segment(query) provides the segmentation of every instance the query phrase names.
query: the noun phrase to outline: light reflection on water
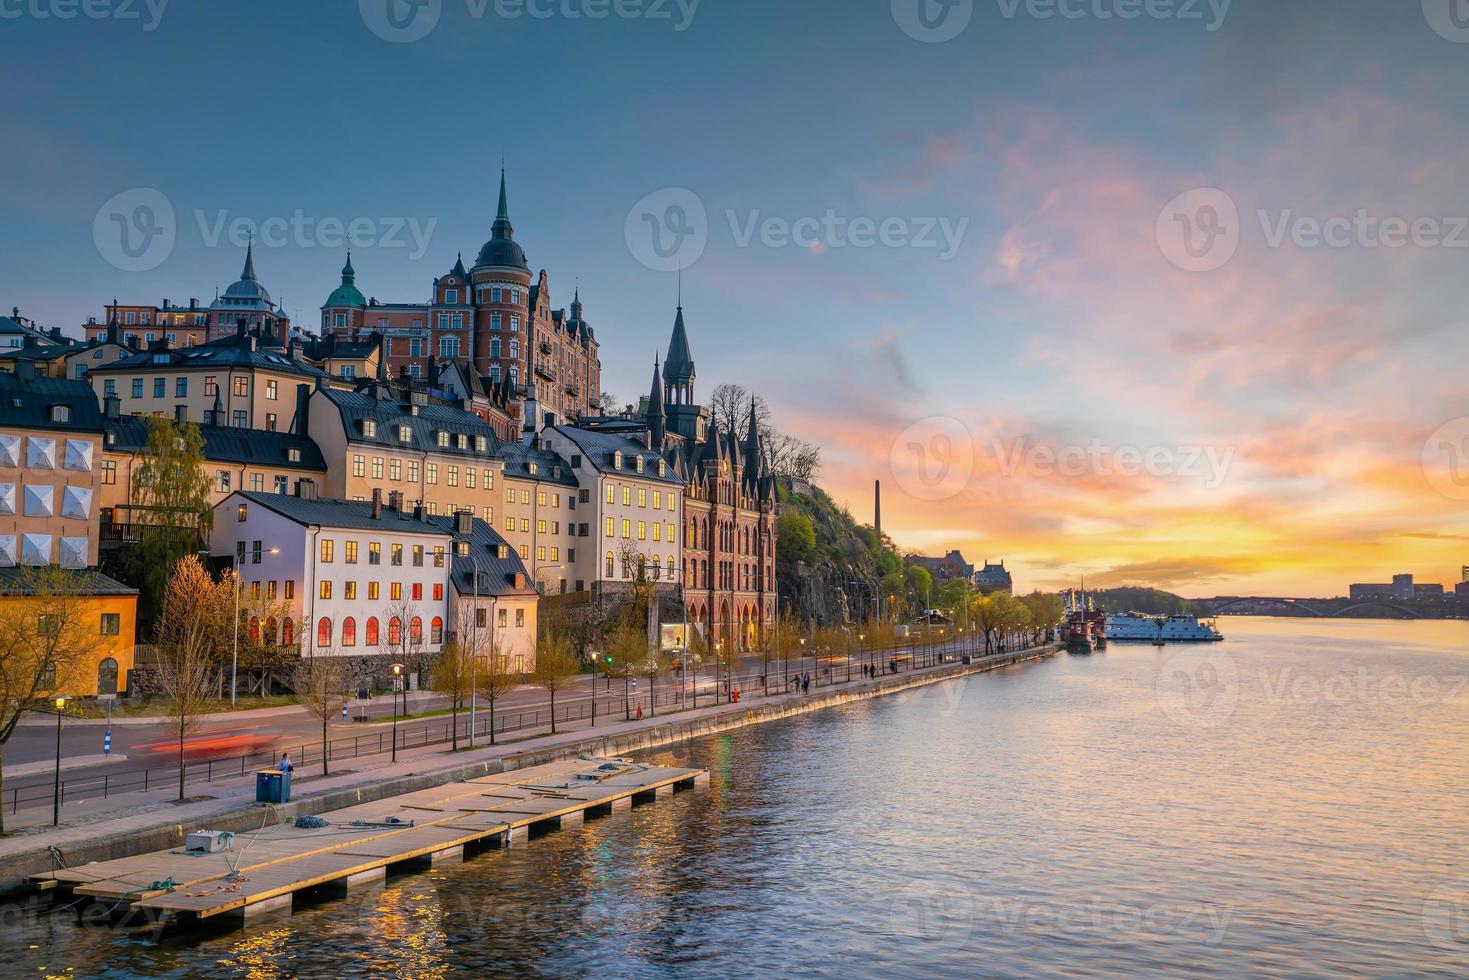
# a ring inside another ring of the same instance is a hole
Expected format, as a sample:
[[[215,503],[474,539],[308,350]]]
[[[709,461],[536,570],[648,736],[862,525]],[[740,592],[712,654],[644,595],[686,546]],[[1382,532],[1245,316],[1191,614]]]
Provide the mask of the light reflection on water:
[[[1469,624],[1223,619],[1228,642],[1211,648],[1119,646],[1092,658],[1065,657],[681,745],[649,756],[653,761],[708,766],[710,786],[569,831],[260,923],[256,928],[152,938],[47,923],[6,930],[0,949],[19,974],[152,975],[229,977],[523,975],[579,976],[876,975],[1186,975],[1469,973]]]

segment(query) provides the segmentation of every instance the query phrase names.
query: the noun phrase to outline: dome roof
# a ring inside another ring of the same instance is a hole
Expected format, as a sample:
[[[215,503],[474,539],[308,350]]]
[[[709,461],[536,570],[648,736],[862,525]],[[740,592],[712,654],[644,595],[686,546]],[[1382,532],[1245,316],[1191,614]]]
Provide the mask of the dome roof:
[[[273,305],[270,294],[256,278],[253,266],[253,241],[247,247],[247,253],[241,278],[231,285],[223,295],[225,299],[236,301],[236,305],[247,302],[261,302],[267,305]]]
[[[497,218],[492,226],[492,237],[481,249],[476,260],[476,268],[489,266],[510,267],[530,272],[523,249],[513,239],[513,228],[509,218],[505,175],[502,168]]]
[[[355,285],[355,271],[351,264],[349,250],[346,262],[341,273],[341,283],[329,296],[323,307],[366,307],[366,301],[363,295]]]

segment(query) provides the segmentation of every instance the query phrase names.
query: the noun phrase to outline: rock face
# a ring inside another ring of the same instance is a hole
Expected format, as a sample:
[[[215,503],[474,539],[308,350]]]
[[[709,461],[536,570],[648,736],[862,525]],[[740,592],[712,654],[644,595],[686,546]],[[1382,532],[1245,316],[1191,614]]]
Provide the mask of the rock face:
[[[800,487],[810,492],[801,494],[784,483],[781,487],[781,505],[783,513],[799,513],[810,519],[816,538],[814,553],[808,560],[796,560],[777,550],[777,578],[781,601],[781,615],[824,626],[837,626],[865,621],[877,613],[879,576],[876,560],[868,541],[876,539],[869,527],[859,532],[857,522],[818,487]]]

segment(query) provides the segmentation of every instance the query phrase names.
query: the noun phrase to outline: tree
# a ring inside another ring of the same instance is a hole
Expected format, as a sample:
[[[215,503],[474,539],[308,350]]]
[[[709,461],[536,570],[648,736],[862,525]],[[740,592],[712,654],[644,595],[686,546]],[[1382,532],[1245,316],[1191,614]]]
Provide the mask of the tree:
[[[478,672],[474,663],[472,652],[455,638],[445,643],[430,672],[430,686],[433,691],[448,696],[451,706],[451,751],[458,751],[457,715],[460,709],[473,691]]]
[[[798,562],[810,562],[816,557],[816,537],[814,525],[810,517],[795,510],[786,510],[778,519],[778,536],[777,553],[783,561]]]
[[[789,690],[790,684],[790,665],[804,656],[804,648],[801,641],[803,637],[803,626],[795,619],[787,613],[780,621],[772,641],[772,652],[782,665],[782,679],[785,687]]]
[[[293,642],[290,646],[280,643],[282,624],[291,614],[291,603],[283,599],[271,599],[268,594],[260,593],[258,584],[248,589],[240,581],[239,614],[237,622],[239,668],[247,677],[247,693],[256,692],[264,694],[272,688],[275,671],[283,671],[293,678],[300,659],[297,649],[308,651],[312,649],[310,643]],[[221,586],[230,602],[234,602],[233,590],[237,585],[232,568],[224,574]],[[232,604],[228,610],[229,617],[235,616]]]
[[[686,638],[686,648],[683,655],[685,670],[692,674],[693,686],[693,707],[697,708],[697,691],[699,667],[710,657],[711,649],[707,640],[699,630],[691,627]],[[716,682],[716,702],[717,700],[717,680]]]
[[[423,627],[420,613],[416,603],[400,599],[391,602],[386,611],[385,623],[380,636],[379,649],[388,669],[395,663],[403,664],[403,678],[406,691],[409,676],[416,675],[422,670],[424,656]],[[416,619],[419,623],[417,630],[412,627]],[[309,643],[311,638],[307,636],[304,641]]]
[[[205,708],[217,637],[220,601],[219,590],[196,556],[189,554],[178,561],[167,581],[159,617],[154,625],[160,686],[170,699],[168,730],[178,741],[179,800],[184,798],[186,738],[196,731]]]
[[[297,662],[291,672],[292,686],[308,713],[321,722],[323,776],[329,775],[328,740],[330,722],[339,715],[349,696],[352,679],[346,660],[335,646],[322,650],[307,643],[308,654]]]
[[[192,423],[177,424],[168,417],[149,417],[147,440],[131,484],[129,516],[137,540],[125,553],[124,564],[131,581],[140,587],[150,618],[161,611],[156,605],[166,593],[167,581],[179,560],[204,548],[212,525],[209,478],[204,468],[203,439],[198,427]]]
[[[629,682],[637,670],[637,666],[644,658],[648,649],[648,643],[645,630],[624,626],[613,631],[608,637],[606,647],[606,656],[610,659],[605,672],[608,676],[621,678],[624,682],[624,696],[625,718],[631,720],[631,707],[629,697]]]
[[[662,652],[655,644],[646,649],[646,654],[643,660],[637,664],[637,675],[647,678],[649,683],[650,713],[656,717],[656,680],[658,676],[667,666],[666,658]]]
[[[530,677],[531,683],[547,691],[550,700],[551,720],[551,733],[556,734],[555,704],[557,692],[572,687],[580,671],[580,662],[567,638],[558,635],[542,634],[537,645],[535,668]]]
[[[912,592],[915,602],[926,606],[927,600],[931,597],[932,575],[926,568],[918,565],[912,565],[907,568],[906,575],[906,581]]]
[[[501,652],[492,640],[482,641],[476,653],[480,656],[475,671],[475,687],[478,697],[483,698],[489,707],[490,725],[490,745],[496,744],[495,731],[495,707],[497,702],[516,687],[519,679],[508,671],[509,658]]]
[[[10,741],[24,712],[38,706],[46,695],[64,693],[67,685],[77,680],[83,671],[90,669],[102,644],[96,625],[95,613],[86,591],[87,575],[51,566],[23,568],[0,588],[0,751]],[[0,812],[0,835],[4,834],[3,812]],[[3,787],[3,766],[0,766],[0,787]]]

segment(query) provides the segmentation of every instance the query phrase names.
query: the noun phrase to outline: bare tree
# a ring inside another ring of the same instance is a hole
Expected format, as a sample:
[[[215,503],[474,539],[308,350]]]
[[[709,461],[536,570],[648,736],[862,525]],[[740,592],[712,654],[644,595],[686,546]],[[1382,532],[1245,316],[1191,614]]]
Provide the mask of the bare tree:
[[[346,660],[335,645],[322,649],[306,643],[307,655],[296,663],[291,672],[292,685],[302,705],[310,715],[321,722],[323,776],[329,775],[328,742],[330,722],[338,716],[348,700],[352,677]]]
[[[448,696],[451,704],[451,750],[458,751],[457,717],[460,709],[473,691],[477,673],[472,651],[456,638],[445,643],[430,672],[430,686],[433,691]]]
[[[508,671],[509,658],[500,651],[493,639],[482,641],[477,650],[479,658],[475,671],[475,687],[478,697],[483,698],[488,705],[490,717],[490,744],[495,745],[495,707],[497,702],[517,686],[518,678]]]
[[[196,731],[206,708],[210,677],[214,667],[213,652],[216,645],[221,601],[219,588],[195,556],[188,555],[178,561],[168,579],[159,618],[154,626],[160,684],[170,700],[168,730],[178,741],[179,800],[184,798],[186,739]]]
[[[645,659],[649,646],[645,630],[626,626],[614,630],[608,637],[605,654],[609,659],[604,672],[609,676],[624,680],[624,696],[625,718],[631,720],[631,710],[629,684],[637,670],[637,666]]]
[[[85,575],[53,566],[23,569],[0,589],[0,750],[11,739],[24,712],[36,707],[46,695],[64,693],[68,684],[77,683],[83,671],[90,669],[102,644],[94,620],[96,612],[86,594]],[[4,834],[3,810],[0,810],[0,835]],[[3,767],[0,767],[0,786],[3,786]]]
[[[405,691],[408,677],[421,671],[424,658],[424,646],[421,620],[417,605],[413,602],[399,599],[392,602],[386,610],[386,626],[381,636],[382,640],[379,647],[386,664],[399,663],[403,665]],[[415,619],[419,619],[420,627],[415,631],[411,625]]]
[[[573,686],[580,671],[580,660],[575,654],[568,639],[558,635],[542,634],[537,646],[535,667],[530,677],[531,683],[547,691],[550,699],[551,721],[551,733],[556,734],[555,705],[556,693]]]

